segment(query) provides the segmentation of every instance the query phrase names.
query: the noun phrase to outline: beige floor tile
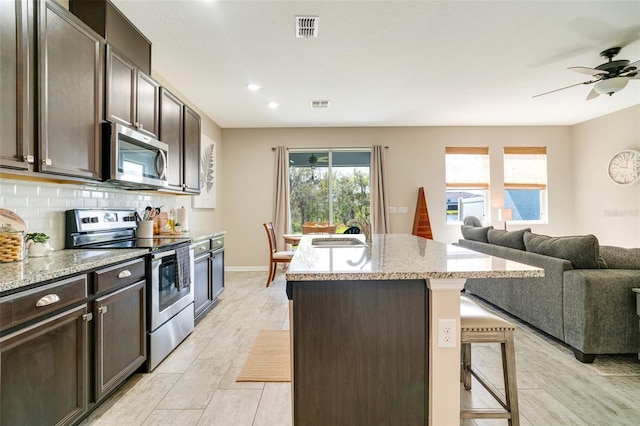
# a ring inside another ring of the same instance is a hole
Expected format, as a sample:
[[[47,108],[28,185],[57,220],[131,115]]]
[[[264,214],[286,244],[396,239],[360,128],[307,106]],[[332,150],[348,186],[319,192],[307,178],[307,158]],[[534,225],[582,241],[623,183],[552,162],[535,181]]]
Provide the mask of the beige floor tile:
[[[197,425],[203,413],[203,410],[154,410],[141,425],[146,426],[193,426]]]
[[[224,374],[229,369],[228,361],[215,359],[196,359],[190,366],[156,407],[160,409],[205,409],[213,396]]]
[[[230,390],[220,389],[214,395],[199,421],[198,425],[232,426],[251,426],[253,423],[262,392],[261,390]]]

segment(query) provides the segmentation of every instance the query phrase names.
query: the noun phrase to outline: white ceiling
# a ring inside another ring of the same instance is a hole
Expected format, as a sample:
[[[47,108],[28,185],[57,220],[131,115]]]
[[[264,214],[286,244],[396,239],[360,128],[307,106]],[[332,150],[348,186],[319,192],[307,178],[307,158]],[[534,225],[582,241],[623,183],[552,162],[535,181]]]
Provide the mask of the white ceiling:
[[[617,59],[640,60],[640,1],[290,1],[112,0],[115,5],[152,41],[152,68],[223,128],[276,127],[471,125],[571,125],[640,103],[640,80],[632,80],[622,92],[585,101],[591,87],[582,85],[534,99],[533,95],[588,80],[590,76],[566,70],[571,66],[594,67],[606,61],[598,53],[609,47],[624,46]],[[295,38],[295,15],[319,16],[318,38],[301,39]],[[310,109],[310,100],[331,100],[329,109]],[[246,87],[248,83],[260,83],[262,90],[251,93]],[[266,106],[271,100],[281,105],[274,111]]]

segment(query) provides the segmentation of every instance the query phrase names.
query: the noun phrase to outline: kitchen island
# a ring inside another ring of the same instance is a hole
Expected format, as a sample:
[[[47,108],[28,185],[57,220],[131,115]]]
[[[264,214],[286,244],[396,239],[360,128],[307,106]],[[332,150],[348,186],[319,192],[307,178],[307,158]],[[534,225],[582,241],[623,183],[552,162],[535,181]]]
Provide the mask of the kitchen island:
[[[438,344],[438,320],[453,320],[459,329],[459,295],[467,278],[491,278],[544,276],[541,269],[411,235],[374,235],[371,243],[365,245],[363,235],[347,236],[360,241],[347,240],[345,236],[303,236],[286,276],[290,310],[292,353],[292,404],[294,425],[357,424],[399,424],[450,425],[459,424],[460,402],[459,364],[460,360],[459,332],[455,334],[453,344],[447,347]]]

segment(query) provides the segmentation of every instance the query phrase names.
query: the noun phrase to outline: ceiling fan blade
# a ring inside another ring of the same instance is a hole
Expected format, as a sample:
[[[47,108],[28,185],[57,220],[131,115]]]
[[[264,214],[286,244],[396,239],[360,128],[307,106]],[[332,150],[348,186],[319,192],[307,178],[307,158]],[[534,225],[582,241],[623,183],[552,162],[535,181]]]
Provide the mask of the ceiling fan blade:
[[[592,68],[584,67],[570,67],[567,69],[584,74],[593,75],[593,76],[600,75],[604,75],[609,74],[609,72],[604,70],[600,70]]]
[[[640,60],[631,63],[624,68],[622,72],[625,72],[630,71],[634,69],[636,70],[640,69]]]
[[[579,83],[557,89],[539,94],[538,95],[534,95],[533,98],[539,97],[545,95],[559,91],[567,89],[572,87],[594,83],[595,82],[599,80],[590,80],[592,81],[587,81]]]
[[[590,92],[588,94],[586,98],[586,100],[589,100],[595,98],[599,96],[599,93],[594,89],[596,88],[592,88]]]

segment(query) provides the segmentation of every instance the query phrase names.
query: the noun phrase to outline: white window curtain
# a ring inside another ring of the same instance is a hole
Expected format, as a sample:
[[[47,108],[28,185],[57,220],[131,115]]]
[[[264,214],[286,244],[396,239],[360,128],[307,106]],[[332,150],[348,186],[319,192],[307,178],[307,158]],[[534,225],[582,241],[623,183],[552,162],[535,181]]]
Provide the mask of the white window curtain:
[[[390,232],[390,227],[388,213],[388,205],[387,178],[385,154],[385,147],[378,145],[372,146],[371,159],[371,232],[374,234],[385,234]]]
[[[283,146],[279,146],[275,148],[275,155],[274,202],[273,220],[274,230],[277,240],[277,247],[278,251],[286,250],[284,241],[282,235],[290,232],[290,225],[291,221],[290,217],[289,188],[289,169],[287,148]]]

